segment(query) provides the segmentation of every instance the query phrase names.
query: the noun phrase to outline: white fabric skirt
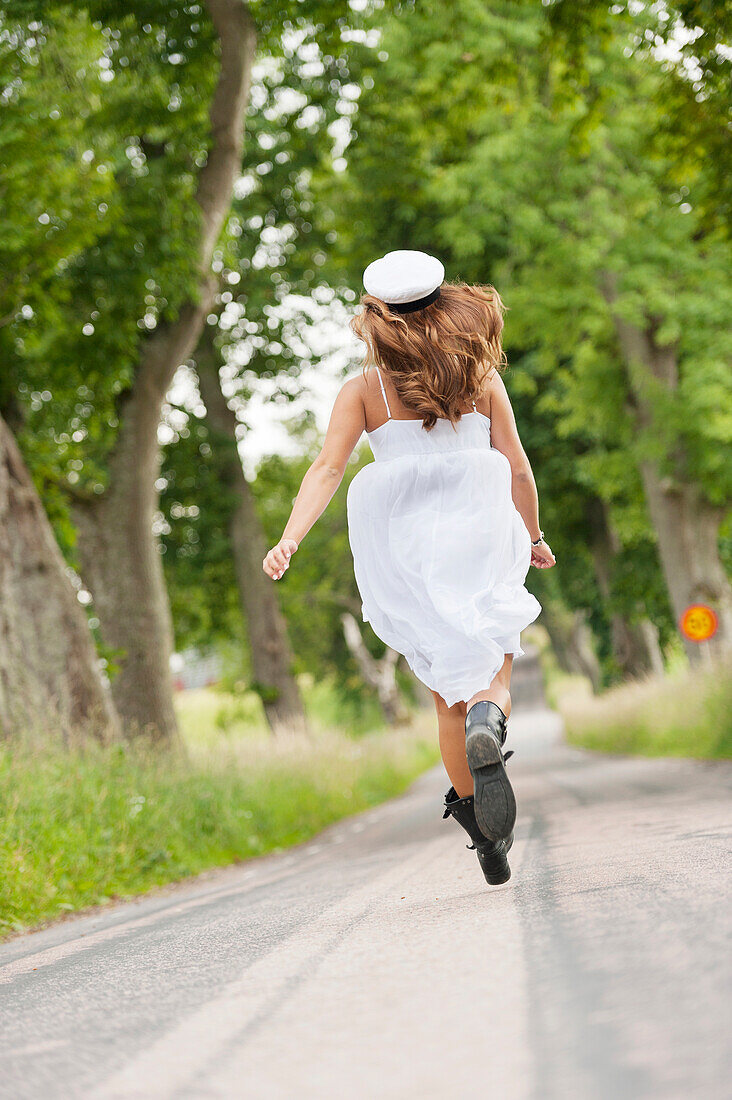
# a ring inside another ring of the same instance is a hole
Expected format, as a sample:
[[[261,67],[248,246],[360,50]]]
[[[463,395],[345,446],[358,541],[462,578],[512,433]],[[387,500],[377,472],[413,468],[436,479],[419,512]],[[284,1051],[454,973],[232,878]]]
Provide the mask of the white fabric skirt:
[[[490,446],[489,419],[477,413],[465,415],[456,427],[441,421],[427,433],[418,421],[388,421],[369,436],[377,460],[363,468],[350,484],[347,501],[349,535],[364,619],[385,644],[403,654],[416,676],[451,706],[487,688],[509,653],[521,655],[520,632],[542,611],[538,600],[523,587],[531,556],[531,537],[511,498],[511,465],[503,454]]]

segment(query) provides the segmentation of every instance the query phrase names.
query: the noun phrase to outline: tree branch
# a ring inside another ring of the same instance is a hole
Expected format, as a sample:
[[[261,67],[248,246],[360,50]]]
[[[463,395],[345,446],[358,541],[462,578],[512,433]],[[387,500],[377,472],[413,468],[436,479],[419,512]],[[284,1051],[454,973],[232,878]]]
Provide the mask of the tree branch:
[[[221,45],[221,70],[209,115],[211,124],[212,144],[207,161],[200,173],[196,196],[203,218],[201,261],[202,272],[207,273],[222,223],[230,202],[232,190],[241,166],[244,128],[243,123],[249,96],[257,40],[255,24],[244,0],[207,0],[207,6]]]

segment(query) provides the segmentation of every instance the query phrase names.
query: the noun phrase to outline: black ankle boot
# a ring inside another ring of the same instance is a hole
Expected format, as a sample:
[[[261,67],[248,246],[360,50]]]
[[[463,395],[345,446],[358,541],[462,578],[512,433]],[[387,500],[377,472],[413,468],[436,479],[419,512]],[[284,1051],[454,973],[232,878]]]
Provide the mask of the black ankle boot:
[[[468,763],[474,782],[475,814],[478,825],[485,837],[495,842],[507,839],[512,833],[516,817],[516,803],[514,793],[504,767],[505,762],[511,754],[502,751],[505,742],[507,717],[499,706],[491,701],[480,700],[470,708],[466,717],[466,752]]]
[[[486,839],[479,829],[475,814],[473,796],[459,798],[452,786],[445,796],[445,810],[442,818],[452,816],[464,828],[473,842],[468,848],[475,849],[487,883],[494,885],[505,883],[512,876],[506,856],[513,842],[513,833],[505,840],[494,842]]]

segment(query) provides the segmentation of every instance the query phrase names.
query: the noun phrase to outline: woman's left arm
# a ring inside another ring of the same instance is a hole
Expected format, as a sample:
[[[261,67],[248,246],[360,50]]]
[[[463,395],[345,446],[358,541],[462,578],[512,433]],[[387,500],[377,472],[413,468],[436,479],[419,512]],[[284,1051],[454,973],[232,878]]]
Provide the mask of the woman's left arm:
[[[505,385],[500,375],[496,371],[490,380],[490,424],[492,445],[503,453],[510,463],[512,476],[512,497],[516,508],[522,517],[533,541],[540,539],[537,545],[532,545],[531,564],[539,568],[547,568],[556,564],[556,560],[542,534],[539,523],[539,509],[538,494],[532,469],[520,439],[513,411]]]
[[[268,552],[263,561],[263,570],[274,580],[279,580],[289,566],[291,556],[324,511],[340,484],[349,458],[365,428],[365,412],[363,398],[363,379],[358,377],[345,382],[334,404],[323,446],[304,477],[280,542]]]

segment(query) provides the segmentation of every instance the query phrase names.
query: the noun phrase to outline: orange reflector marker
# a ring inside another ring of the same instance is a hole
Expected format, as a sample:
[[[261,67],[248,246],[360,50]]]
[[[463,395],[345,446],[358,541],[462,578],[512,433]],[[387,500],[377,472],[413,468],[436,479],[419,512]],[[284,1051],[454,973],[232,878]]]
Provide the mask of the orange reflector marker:
[[[685,637],[694,642],[702,642],[708,640],[716,633],[718,626],[717,616],[713,609],[705,605],[695,604],[686,608],[680,619],[680,628]]]

